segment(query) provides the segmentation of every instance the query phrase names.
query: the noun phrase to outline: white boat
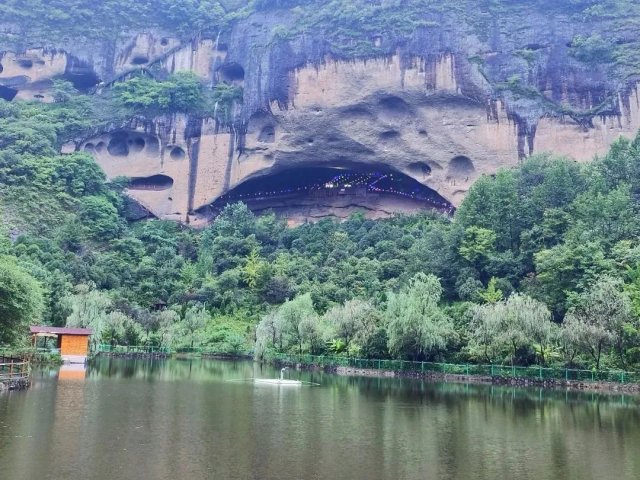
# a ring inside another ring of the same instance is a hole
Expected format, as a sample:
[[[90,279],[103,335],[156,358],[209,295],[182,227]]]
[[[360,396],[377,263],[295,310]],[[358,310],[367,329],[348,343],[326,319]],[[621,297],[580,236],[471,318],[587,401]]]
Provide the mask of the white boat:
[[[282,385],[285,386],[300,386],[304,383],[298,380],[294,380],[284,379],[284,372],[289,368],[285,367],[280,370],[280,378],[276,379],[260,379],[258,378],[254,379],[254,383],[257,384]]]
[[[281,385],[292,386],[301,386],[303,382],[298,380],[278,379],[254,379],[254,383],[259,384]]]

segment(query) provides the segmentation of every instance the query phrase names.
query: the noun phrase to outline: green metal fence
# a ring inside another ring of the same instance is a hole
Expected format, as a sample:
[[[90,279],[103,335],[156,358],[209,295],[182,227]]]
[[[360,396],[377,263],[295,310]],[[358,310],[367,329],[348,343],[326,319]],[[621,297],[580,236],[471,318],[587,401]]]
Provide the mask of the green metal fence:
[[[234,357],[248,357],[248,354],[238,353],[221,352],[208,346],[186,347],[171,348],[167,346],[128,346],[104,344],[100,344],[92,348],[92,353],[97,353],[134,354],[138,353],[161,354],[187,354],[210,355],[214,355]]]
[[[103,344],[97,345],[94,351],[96,353],[106,353],[129,354],[136,354],[140,353],[147,354],[168,354],[172,353],[169,347],[163,346],[129,346]]]
[[[537,366],[522,367],[518,366],[504,365],[456,364],[447,363],[419,362],[396,360],[383,360],[325,356],[275,354],[272,359],[280,362],[324,366],[344,367],[414,373],[431,373],[496,377],[513,379],[518,378],[537,380],[549,380],[595,382],[640,383],[640,372],[631,372],[619,370],[587,370],[556,368]]]

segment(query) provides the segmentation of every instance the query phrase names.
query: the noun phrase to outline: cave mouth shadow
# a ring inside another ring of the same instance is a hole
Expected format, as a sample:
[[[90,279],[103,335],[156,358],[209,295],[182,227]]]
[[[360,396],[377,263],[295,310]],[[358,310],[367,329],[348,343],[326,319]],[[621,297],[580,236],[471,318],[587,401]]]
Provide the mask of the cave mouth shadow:
[[[199,209],[198,213],[209,213],[214,215],[222,210],[228,204],[239,202],[249,202],[252,209],[261,210],[260,202],[268,203],[281,199],[286,207],[288,200],[300,199],[325,201],[340,197],[376,198],[391,196],[399,197],[423,206],[425,210],[432,209],[451,211],[454,206],[434,190],[395,169],[382,165],[349,163],[338,166],[316,166],[274,169],[267,174],[262,174],[246,180],[209,205]]]
[[[159,174],[148,177],[138,177],[130,179],[128,186],[128,190],[142,190],[157,191],[166,190],[172,188],[174,182],[172,178],[168,176]]]

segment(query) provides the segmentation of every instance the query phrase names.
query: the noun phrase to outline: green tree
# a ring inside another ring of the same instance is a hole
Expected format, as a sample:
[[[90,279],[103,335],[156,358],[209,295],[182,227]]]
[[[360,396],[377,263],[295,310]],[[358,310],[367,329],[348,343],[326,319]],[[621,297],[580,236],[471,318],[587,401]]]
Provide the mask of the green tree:
[[[550,313],[546,305],[528,296],[514,293],[508,299],[493,303],[489,303],[475,308],[471,336],[471,352],[480,352],[487,361],[492,361],[499,352],[508,350],[512,365],[516,363],[516,356],[519,349],[539,345],[537,351],[543,364],[546,360],[545,356],[549,351],[549,347],[554,339],[554,331]]]
[[[331,340],[338,338],[344,341],[344,348],[348,350],[353,340],[360,346],[366,345],[371,337],[375,333],[379,317],[379,313],[373,304],[369,301],[354,299],[348,301],[341,305],[337,305],[328,310],[324,315],[323,319],[327,327],[327,333],[331,338]]]
[[[253,249],[250,254],[246,257],[246,261],[242,270],[243,272],[245,282],[249,288],[254,289],[258,287],[258,282],[264,274],[266,270],[266,264],[260,257],[257,249]]]
[[[118,215],[118,211],[110,201],[101,196],[92,196],[84,198],[80,208],[79,217],[88,236],[95,240],[108,240],[116,237],[121,229],[121,221]]]
[[[180,324],[188,338],[190,342],[190,346],[192,349],[200,338],[207,323],[210,317],[205,308],[203,307],[193,306],[188,308]]]
[[[561,318],[567,307],[567,296],[569,292],[580,292],[584,286],[603,274],[611,271],[613,267],[611,260],[607,257],[600,243],[585,238],[583,241],[566,243],[538,252],[535,256],[535,260],[537,275],[535,279],[537,286],[537,296],[543,300],[552,308],[556,317]]]
[[[277,309],[274,309],[262,316],[262,317],[256,328],[256,342],[254,350],[254,357],[259,360],[263,359],[268,350],[277,348],[282,349],[282,330],[281,332],[282,323]]]
[[[593,359],[596,369],[600,369],[602,355],[607,352],[608,348],[613,347],[617,353],[622,366],[626,366],[624,338],[625,326],[632,323],[632,307],[629,299],[622,289],[622,282],[618,279],[603,275],[591,287],[575,299],[576,304],[568,311],[563,324],[563,329],[568,332],[564,336],[574,342],[576,346],[586,353]]]
[[[10,344],[27,333],[27,327],[29,323],[38,323],[43,306],[43,294],[40,285],[34,278],[21,268],[10,257],[0,256],[0,344]]]
[[[500,301],[504,298],[503,292],[497,286],[497,279],[494,277],[492,277],[489,282],[486,290],[478,292],[478,296],[486,303],[496,303]]]
[[[279,328],[285,340],[286,349],[290,346],[297,346],[299,354],[303,352],[303,343],[310,340],[310,334],[314,330],[308,326],[309,321],[317,322],[317,315],[313,306],[311,295],[308,293],[303,295],[298,296],[292,300],[286,302],[278,309],[279,317]],[[304,322],[306,326],[301,329],[300,325]]]
[[[435,276],[419,273],[411,279],[407,287],[397,293],[389,292],[387,307],[384,313],[388,335],[388,349],[392,355],[416,360],[420,358],[429,358],[444,350],[455,334],[452,322],[443,312],[438,305],[442,295],[442,288],[439,281]]]
[[[92,344],[97,345],[102,341],[101,333],[104,329],[108,314],[111,309],[113,304],[111,299],[105,292],[95,289],[92,285],[82,284],[76,286],[72,295],[68,296],[66,300],[71,306],[71,313],[66,321],[66,326],[73,327],[90,328],[97,334],[91,337]]]

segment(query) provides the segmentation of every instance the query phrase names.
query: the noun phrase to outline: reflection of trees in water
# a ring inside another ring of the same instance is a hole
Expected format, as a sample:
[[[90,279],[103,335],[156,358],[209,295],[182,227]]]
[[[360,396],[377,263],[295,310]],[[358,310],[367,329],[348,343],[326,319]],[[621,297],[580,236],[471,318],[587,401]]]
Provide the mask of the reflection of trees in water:
[[[202,360],[198,358],[158,359],[146,359],[138,358],[132,359],[108,357],[104,357],[91,360],[88,370],[88,376],[96,378],[102,377],[115,378],[158,379],[179,380],[183,379],[204,380],[210,379],[223,380],[247,378],[251,378],[252,363],[244,361],[232,361]]]
[[[356,392],[376,401],[393,400],[423,404],[443,404],[448,407],[471,400],[481,400],[503,408],[518,416],[535,415],[540,408],[563,405],[588,411],[588,416],[598,415],[609,410],[629,411],[631,418],[640,421],[640,395],[619,395],[591,392],[564,391],[534,388],[511,387],[457,383],[432,382],[409,378],[360,377],[344,376],[315,371],[294,372],[290,374],[305,381],[321,384],[323,388],[330,388],[338,392]],[[146,379],[158,377],[173,379],[191,378],[198,379],[233,380],[278,376],[278,368],[248,361],[227,361],[192,358],[166,360],[160,359],[127,359],[105,357],[92,360],[87,371],[89,377],[133,378]]]

